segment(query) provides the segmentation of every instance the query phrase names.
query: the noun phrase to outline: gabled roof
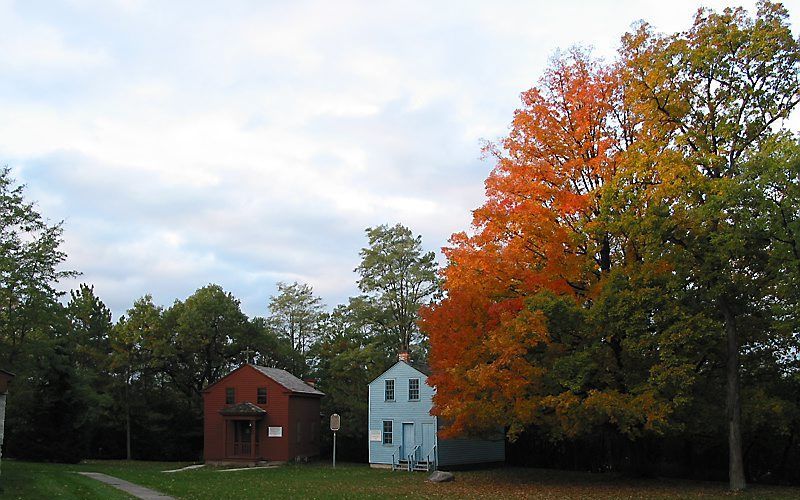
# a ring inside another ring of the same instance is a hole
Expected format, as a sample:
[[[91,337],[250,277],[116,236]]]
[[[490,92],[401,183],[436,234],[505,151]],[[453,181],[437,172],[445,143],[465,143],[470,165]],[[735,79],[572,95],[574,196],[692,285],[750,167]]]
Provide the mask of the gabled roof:
[[[292,392],[296,393],[300,393],[320,395],[325,395],[322,392],[307,384],[297,377],[286,371],[281,369],[254,365],[249,365]]]
[[[370,381],[368,385],[371,384],[393,369],[401,363],[420,373],[420,374],[428,378],[429,374],[420,369],[420,367],[414,365],[401,360],[399,360],[394,364],[371,381]]]
[[[292,393],[306,394],[313,395],[324,396],[324,393],[307,384],[300,379],[285,370],[255,365],[249,363],[240,366],[206,387],[202,392],[207,393],[215,386],[234,373],[246,367],[250,367],[265,376],[271,379]]]
[[[219,412],[221,415],[228,416],[261,416],[267,414],[266,410],[263,409],[250,402],[245,402],[222,408]]]

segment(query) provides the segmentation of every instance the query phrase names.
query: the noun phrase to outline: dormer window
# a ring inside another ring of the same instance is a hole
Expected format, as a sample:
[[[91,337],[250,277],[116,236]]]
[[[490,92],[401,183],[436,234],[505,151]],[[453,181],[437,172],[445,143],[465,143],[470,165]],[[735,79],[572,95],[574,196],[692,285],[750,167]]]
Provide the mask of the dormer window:
[[[392,379],[386,379],[385,382],[385,401],[395,401],[395,381]]]
[[[420,381],[419,378],[408,379],[408,397],[409,401],[418,401],[420,396],[419,391],[419,385]]]

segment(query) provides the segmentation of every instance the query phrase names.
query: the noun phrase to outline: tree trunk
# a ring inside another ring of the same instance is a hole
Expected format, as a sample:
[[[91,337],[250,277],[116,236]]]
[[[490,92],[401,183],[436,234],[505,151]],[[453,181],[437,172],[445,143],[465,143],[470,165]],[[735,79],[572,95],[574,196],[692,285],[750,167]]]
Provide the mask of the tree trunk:
[[[2,458],[2,449],[4,437],[4,424],[5,420],[6,398],[6,394],[0,392],[0,461]],[[2,492],[2,486],[0,482],[0,492]]]
[[[786,475],[786,465],[788,461],[788,456],[793,444],[795,431],[792,427],[789,438],[786,443],[782,452],[780,465],[778,468],[778,477],[780,480],[784,480]],[[0,426],[0,433],[2,432],[2,428]]]
[[[131,440],[130,417],[130,410],[128,409],[126,417],[126,460],[132,460],[131,445]]]
[[[734,316],[727,303],[723,302],[722,309],[727,339],[727,377],[726,408],[729,430],[728,434],[729,452],[729,487],[733,492],[745,489],[746,485],[743,462],[741,426],[740,375],[739,368],[739,340]]]
[[[609,238],[609,234],[606,233],[603,238],[601,245],[600,254],[600,264],[602,272],[608,272],[611,268],[611,251]]]

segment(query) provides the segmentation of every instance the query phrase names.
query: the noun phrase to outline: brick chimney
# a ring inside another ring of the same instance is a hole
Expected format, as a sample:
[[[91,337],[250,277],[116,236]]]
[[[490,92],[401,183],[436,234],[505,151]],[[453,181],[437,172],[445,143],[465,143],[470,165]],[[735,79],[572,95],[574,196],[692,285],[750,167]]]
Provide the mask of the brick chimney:
[[[310,378],[309,379],[305,379],[304,382],[308,385],[314,388],[316,388],[316,379]]]
[[[407,363],[411,362],[410,361],[410,356],[408,351],[401,351],[398,355],[398,360]]]

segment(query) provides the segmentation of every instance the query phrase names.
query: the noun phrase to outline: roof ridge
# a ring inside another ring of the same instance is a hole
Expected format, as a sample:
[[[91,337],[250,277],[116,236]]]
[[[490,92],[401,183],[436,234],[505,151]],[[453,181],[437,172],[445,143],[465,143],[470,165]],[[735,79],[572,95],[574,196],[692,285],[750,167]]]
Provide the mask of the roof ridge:
[[[419,373],[427,378],[431,375],[422,370],[418,367],[411,363],[407,362],[403,360],[398,360],[380,374],[371,380],[368,384],[369,385],[376,381],[389,371],[396,367],[398,364],[402,363]]]
[[[309,384],[285,369],[270,367],[247,363],[247,364],[260,372],[288,390],[295,393],[321,395],[325,394]]]

